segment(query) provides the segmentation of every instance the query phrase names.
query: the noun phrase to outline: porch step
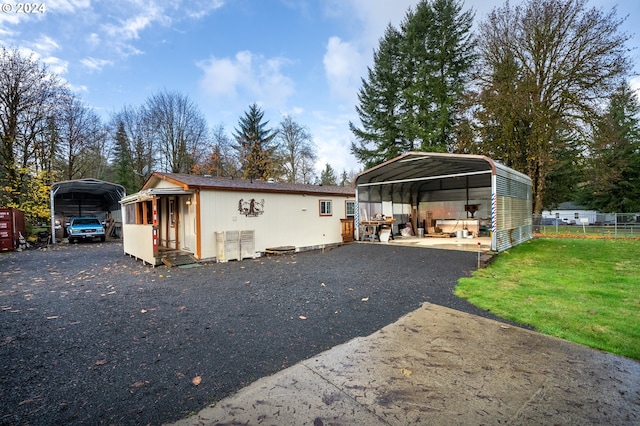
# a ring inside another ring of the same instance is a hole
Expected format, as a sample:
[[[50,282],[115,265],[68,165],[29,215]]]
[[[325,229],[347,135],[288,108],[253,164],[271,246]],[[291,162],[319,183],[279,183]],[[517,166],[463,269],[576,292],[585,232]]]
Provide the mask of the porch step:
[[[264,253],[269,254],[273,254],[277,255],[286,254],[290,254],[295,253],[297,247],[293,246],[278,246],[280,247],[266,248]]]
[[[169,267],[179,266],[191,264],[198,263],[198,261],[193,255],[189,254],[179,254],[177,255],[166,256],[162,258],[162,262]]]

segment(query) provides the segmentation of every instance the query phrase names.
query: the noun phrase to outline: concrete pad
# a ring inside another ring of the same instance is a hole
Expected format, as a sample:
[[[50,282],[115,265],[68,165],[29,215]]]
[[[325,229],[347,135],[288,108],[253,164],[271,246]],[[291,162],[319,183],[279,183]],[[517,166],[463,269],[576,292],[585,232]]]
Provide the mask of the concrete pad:
[[[582,425],[597,424],[640,425],[640,363],[544,335],[435,305],[425,303],[422,307],[370,336],[355,339],[269,377],[261,379],[234,395],[175,425],[253,424],[302,425],[357,424],[380,425],[435,424],[569,424]]]
[[[375,243],[378,244],[385,244],[405,246],[410,246],[427,248],[453,250],[479,252],[483,253],[491,250],[491,237],[460,238],[456,237],[444,238],[435,237],[427,238],[422,238],[414,236],[408,237],[399,237],[386,243]]]

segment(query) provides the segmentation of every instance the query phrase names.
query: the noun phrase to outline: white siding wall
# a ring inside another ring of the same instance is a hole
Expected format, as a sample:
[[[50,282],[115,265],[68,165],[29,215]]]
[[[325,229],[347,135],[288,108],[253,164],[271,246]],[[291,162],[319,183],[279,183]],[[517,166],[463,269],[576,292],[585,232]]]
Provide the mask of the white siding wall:
[[[169,181],[165,180],[158,180],[156,185],[153,187],[158,188],[171,188],[176,189],[180,188],[175,184]]]
[[[255,251],[262,252],[268,248],[282,246],[309,247],[320,246],[324,244],[336,244],[342,242],[340,218],[345,218],[345,197],[292,194],[282,194],[251,192],[211,191],[200,191],[202,258],[212,258],[216,256],[215,232],[226,231],[255,230]],[[259,202],[264,199],[264,213],[254,217],[242,215],[238,209],[240,199],[247,201],[253,198]],[[319,200],[332,200],[333,216],[319,216]]]
[[[156,266],[156,260],[153,253],[153,225],[146,225],[126,224],[123,224],[123,233],[125,237],[123,239],[123,248],[125,253],[152,265]]]

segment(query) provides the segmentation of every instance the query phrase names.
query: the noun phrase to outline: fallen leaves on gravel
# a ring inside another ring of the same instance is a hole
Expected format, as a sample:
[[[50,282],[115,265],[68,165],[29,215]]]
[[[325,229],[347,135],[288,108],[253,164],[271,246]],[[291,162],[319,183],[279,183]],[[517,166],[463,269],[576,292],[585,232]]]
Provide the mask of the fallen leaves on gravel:
[[[100,366],[105,365],[109,362],[105,359],[99,359],[101,360],[97,360],[94,365],[96,366]]]
[[[403,369],[402,367],[401,372],[404,376],[410,376],[412,373],[412,371],[408,369],[404,368]]]
[[[299,319],[304,320],[308,319],[307,318],[306,316],[301,315],[300,314]]]
[[[197,386],[201,383],[202,379],[202,377],[200,376],[195,376],[192,380],[192,384],[196,386]]]
[[[16,339],[15,337],[9,336],[4,339],[4,341],[0,342],[0,346],[2,346],[8,344],[9,344],[15,341]]]
[[[369,300],[369,298],[367,297],[363,298],[360,300],[365,302]]]

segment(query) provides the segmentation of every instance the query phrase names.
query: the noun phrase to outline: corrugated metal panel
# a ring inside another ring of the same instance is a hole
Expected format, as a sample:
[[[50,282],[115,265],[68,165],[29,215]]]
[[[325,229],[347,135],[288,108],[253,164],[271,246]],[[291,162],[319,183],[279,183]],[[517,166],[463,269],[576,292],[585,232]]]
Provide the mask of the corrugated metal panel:
[[[502,176],[498,175],[496,181],[496,186],[497,194],[507,196],[520,198],[525,199],[531,199],[531,183],[523,182],[519,180],[515,180],[508,176]]]
[[[497,205],[494,231],[496,235],[496,251],[503,251],[532,238],[532,203],[531,180],[527,176],[496,163],[496,201]]]
[[[509,229],[525,225],[532,225],[531,205],[531,201],[525,199],[502,196],[497,197],[498,208],[497,231]]]
[[[497,251],[503,251],[508,249],[518,244],[531,239],[532,237],[532,225],[527,225],[529,226],[524,226],[507,230],[500,231],[496,234],[497,238]]]
[[[532,206],[531,199],[517,198],[499,195],[497,198],[497,220],[496,225],[497,247],[497,251],[502,251],[532,238],[532,217],[531,210]]]
[[[496,176],[507,178],[512,181],[523,183],[527,185],[531,185],[531,179],[526,175],[509,168],[502,164],[497,162],[494,162],[495,167],[496,171]]]

